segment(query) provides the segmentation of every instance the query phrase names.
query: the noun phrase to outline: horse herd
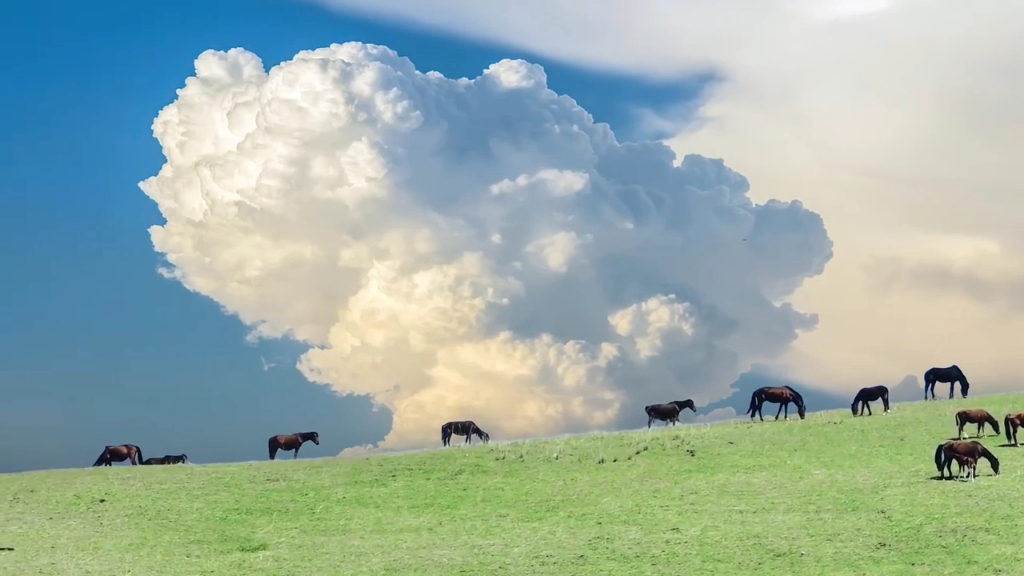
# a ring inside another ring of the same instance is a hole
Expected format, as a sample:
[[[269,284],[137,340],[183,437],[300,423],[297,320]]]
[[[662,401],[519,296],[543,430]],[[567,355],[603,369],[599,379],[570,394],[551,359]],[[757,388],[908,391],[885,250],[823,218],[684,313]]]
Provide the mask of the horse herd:
[[[1000,433],[998,421],[986,410],[960,410],[955,416],[959,438],[936,446],[934,459],[942,480],[947,472],[953,480],[951,466],[954,461],[958,463],[960,478],[966,477],[974,481],[978,458],[986,458],[995,474],[999,475],[999,460],[986,448],[976,440],[965,441],[963,435],[964,426],[972,423],[977,425],[977,437],[981,437],[986,424],[993,428],[996,434]],[[806,405],[801,394],[789,386],[765,386],[753,391],[747,412],[753,422],[755,415],[763,422],[763,405],[767,402],[780,405],[775,420],[782,416],[787,421],[789,404],[795,405],[799,418],[804,419],[806,415]],[[133,465],[164,465],[189,463],[186,454],[171,455],[143,460],[141,448],[131,443],[115,446],[106,446],[92,466],[111,466],[113,462],[129,461]],[[954,385],[960,383],[962,399],[968,396],[969,384],[960,367],[953,365],[945,368],[935,367],[924,372],[925,400],[935,400],[934,386],[939,383],[950,383],[949,398],[954,398]],[[675,426],[685,408],[697,412],[694,400],[688,399],[645,406],[649,430],[655,419]],[[278,451],[292,451],[294,460],[305,442],[310,441],[319,446],[319,434],[314,431],[272,436],[268,440],[269,459],[274,460]],[[861,388],[855,396],[851,408],[852,416],[872,415],[870,402],[882,400],[885,415],[889,413],[889,390],[885,385]],[[464,444],[471,444],[474,435],[486,444],[491,437],[472,420],[446,422],[441,426],[442,446],[450,446],[452,435],[465,436]],[[1004,416],[1004,429],[1008,443],[1018,447],[1017,432],[1024,424],[1024,412]]]

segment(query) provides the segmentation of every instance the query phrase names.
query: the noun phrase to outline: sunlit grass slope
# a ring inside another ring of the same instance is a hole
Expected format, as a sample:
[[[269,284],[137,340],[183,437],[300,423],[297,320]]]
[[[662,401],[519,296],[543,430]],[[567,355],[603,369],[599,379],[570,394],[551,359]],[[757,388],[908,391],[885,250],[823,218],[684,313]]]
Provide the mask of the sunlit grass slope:
[[[932,458],[935,445],[956,434],[952,413],[966,407],[986,408],[998,417],[1024,409],[1024,395],[1003,395],[896,405],[891,415],[853,418],[848,411],[812,414],[804,421],[722,424],[443,450],[361,460],[282,461],[236,465],[104,468],[0,476],[0,548],[0,574],[220,575],[427,574],[736,574],[754,572],[784,574],[1021,574],[1024,566],[1020,504],[1024,499],[1024,450],[1002,447],[1003,437],[982,440],[1002,459],[1003,474],[994,478],[987,463],[980,462],[978,482],[937,482]]]

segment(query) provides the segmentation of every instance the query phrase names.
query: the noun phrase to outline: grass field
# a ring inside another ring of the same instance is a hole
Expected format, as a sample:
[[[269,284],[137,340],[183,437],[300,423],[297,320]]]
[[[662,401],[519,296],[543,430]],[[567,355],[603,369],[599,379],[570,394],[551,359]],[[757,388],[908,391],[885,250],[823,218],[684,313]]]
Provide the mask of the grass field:
[[[782,574],[887,574],[1020,573],[1024,563],[1019,504],[1024,498],[1024,450],[1002,447],[1003,437],[982,440],[1002,461],[1002,474],[994,478],[987,462],[980,462],[977,482],[935,482],[933,451],[938,443],[955,435],[954,412],[965,407],[986,408],[1001,420],[1006,412],[1024,410],[1024,394],[894,405],[892,414],[853,419],[848,411],[810,414],[805,421],[718,424],[442,450],[357,460],[301,460],[231,465],[97,468],[0,476],[0,548],[0,574],[194,575],[473,574],[736,574],[754,571]]]

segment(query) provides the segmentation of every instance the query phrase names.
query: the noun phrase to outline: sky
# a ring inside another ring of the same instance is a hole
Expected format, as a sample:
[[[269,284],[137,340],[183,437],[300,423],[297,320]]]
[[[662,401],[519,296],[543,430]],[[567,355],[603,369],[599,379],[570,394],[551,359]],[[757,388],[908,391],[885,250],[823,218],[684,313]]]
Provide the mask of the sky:
[[[821,390],[810,409],[845,408],[858,386],[896,383],[907,401],[921,390],[905,376],[956,361],[972,375],[972,391],[1015,390],[1016,360],[1006,347],[1019,323],[1016,184],[1004,177],[1020,145],[1004,136],[1020,125],[1018,67],[1007,55],[1018,41],[1001,25],[1019,4],[982,5],[971,24],[962,23],[952,3],[880,5],[874,14],[752,7],[731,25],[695,3],[681,2],[676,13],[662,14],[650,3],[578,13],[572,2],[521,3],[496,18],[493,6],[452,1],[433,14],[398,0],[374,2],[374,14],[351,2],[206,2],[203,7],[56,2],[7,8],[0,30],[3,132],[0,136],[0,262],[7,273],[0,281],[0,472],[89,465],[105,444],[139,443],[147,456],[186,452],[196,463],[262,459],[270,434],[316,429],[323,444],[303,449],[303,457],[356,453],[369,444],[396,449],[434,446],[440,422],[472,415],[496,437],[642,426],[638,406],[685,394],[725,417],[744,410],[752,386],[782,382]],[[915,62],[914,73],[880,67],[883,47],[896,63]],[[984,76],[976,62],[1003,62],[1002,75]],[[346,41],[387,46],[394,55],[358,45],[326,49]],[[948,60],[934,61],[907,39],[920,41]],[[305,49],[322,51],[265,74]],[[472,87],[414,72],[473,79]],[[681,167],[665,146],[625,143],[665,138]],[[821,48],[797,51],[786,34]],[[176,95],[200,67],[204,79]],[[863,50],[865,32],[885,41]],[[954,324],[936,310],[963,311]],[[635,21],[628,31],[608,23]]]

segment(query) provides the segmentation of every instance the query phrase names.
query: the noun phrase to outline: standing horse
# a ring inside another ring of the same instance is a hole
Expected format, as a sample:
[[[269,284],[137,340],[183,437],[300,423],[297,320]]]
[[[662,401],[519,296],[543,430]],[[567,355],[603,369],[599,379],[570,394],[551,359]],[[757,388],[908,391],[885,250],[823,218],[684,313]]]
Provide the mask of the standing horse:
[[[999,474],[1000,464],[998,458],[978,441],[949,441],[936,446],[934,457],[936,467],[940,474],[940,479],[945,479],[945,471],[949,472],[950,479],[953,479],[951,467],[956,454],[970,457],[975,459],[984,458],[988,460],[995,476]]]
[[[750,414],[752,421],[756,413],[763,423],[762,407],[765,402],[770,402],[780,404],[779,410],[775,418],[776,422],[785,409],[785,420],[788,420],[788,405],[793,402],[797,407],[800,419],[805,419],[806,409],[802,396],[795,390],[788,385],[780,387],[761,387],[752,393],[750,404],[746,414]]]
[[[860,403],[860,415],[863,416],[865,407],[867,409],[869,417],[872,413],[869,402],[881,399],[883,403],[885,415],[889,413],[889,391],[887,387],[883,385],[861,388],[856,395],[851,406],[853,416],[858,416],[857,411],[858,403]]]
[[[976,437],[982,437],[985,424],[989,424],[994,430],[997,436],[1000,433],[998,421],[987,411],[978,409],[972,410],[961,410],[955,414],[955,421],[958,427],[958,439],[963,440],[963,430],[966,425],[970,423],[977,424],[977,432]]]
[[[928,400],[928,394],[930,389],[933,401],[935,398],[935,386],[937,382],[946,383],[950,383],[949,399],[954,399],[954,385],[958,382],[960,383],[961,397],[966,398],[970,387],[969,383],[962,371],[957,365],[952,365],[944,368],[938,367],[934,367],[927,370],[924,374],[924,378],[925,400]]]
[[[965,478],[969,478],[969,481],[973,482],[976,476],[977,459],[973,457],[956,453],[950,453],[946,456],[957,462],[958,466],[958,474],[957,479]],[[950,470],[950,475],[952,478],[952,474]]]
[[[1008,445],[1011,441],[1013,446],[1019,446],[1017,439],[1017,431],[1024,423],[1024,412],[1020,413],[1004,415],[1004,427]]]
[[[141,463],[143,457],[141,449],[137,445],[129,444],[114,446],[106,446],[101,454],[94,463],[92,467],[101,466],[112,466],[112,462],[123,462],[127,460],[133,465],[137,465]]]
[[[278,450],[290,451],[294,451],[293,459],[296,459],[300,448],[304,442],[311,441],[316,445],[320,445],[318,433],[314,431],[283,435],[271,436],[268,440],[269,459],[274,460]]]
[[[452,435],[466,436],[464,444],[468,443],[471,444],[471,439],[474,434],[480,438],[485,443],[489,442],[489,435],[472,421],[454,421],[443,424],[441,430],[443,446],[449,446]]]
[[[666,427],[671,422],[673,426],[679,421],[679,417],[683,409],[688,408],[696,413],[695,404],[691,398],[683,401],[674,401],[664,404],[649,405],[645,407],[645,411],[649,418],[648,423],[649,430],[652,423],[655,419],[666,422]]]

